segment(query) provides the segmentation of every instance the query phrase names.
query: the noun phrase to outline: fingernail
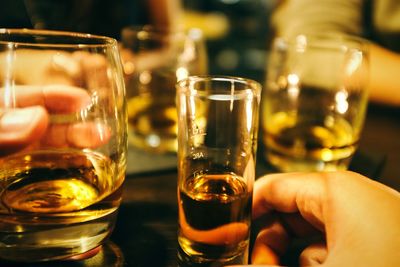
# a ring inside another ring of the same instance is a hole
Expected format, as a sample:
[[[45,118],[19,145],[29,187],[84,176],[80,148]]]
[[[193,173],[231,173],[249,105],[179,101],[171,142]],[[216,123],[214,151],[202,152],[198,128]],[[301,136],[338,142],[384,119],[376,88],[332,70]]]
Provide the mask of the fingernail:
[[[30,107],[30,108],[7,110],[1,117],[0,120],[0,131],[5,132],[13,132],[25,130],[35,120],[39,114],[40,111],[35,107]]]

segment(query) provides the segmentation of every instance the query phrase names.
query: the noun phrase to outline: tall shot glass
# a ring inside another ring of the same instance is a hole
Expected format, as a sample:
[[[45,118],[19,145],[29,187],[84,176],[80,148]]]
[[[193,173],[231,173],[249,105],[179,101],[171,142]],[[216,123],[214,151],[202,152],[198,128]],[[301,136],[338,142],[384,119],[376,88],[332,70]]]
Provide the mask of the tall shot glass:
[[[235,77],[211,76],[191,76],[177,82],[178,132],[178,190],[179,224],[178,239],[180,248],[178,254],[179,261],[185,266],[189,263],[219,266],[235,263],[242,264],[247,263],[249,239],[253,185],[255,178],[255,173],[258,121],[261,87],[257,82]]]
[[[127,136],[126,105],[122,66],[115,39],[85,34],[50,31],[22,30],[0,30],[0,260],[21,261],[25,262],[59,260],[87,252],[101,245],[112,232],[121,198],[126,164]]]

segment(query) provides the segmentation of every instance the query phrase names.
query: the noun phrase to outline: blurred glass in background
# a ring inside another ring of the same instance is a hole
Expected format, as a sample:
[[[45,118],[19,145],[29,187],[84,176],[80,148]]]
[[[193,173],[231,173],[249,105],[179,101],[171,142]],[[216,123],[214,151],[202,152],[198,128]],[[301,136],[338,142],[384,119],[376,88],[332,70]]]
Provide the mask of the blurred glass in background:
[[[177,114],[175,100],[175,85],[177,81],[191,75],[207,75],[207,56],[201,32],[195,29],[184,31],[174,31],[157,29],[153,27],[133,27],[123,27],[120,50],[122,55],[128,104],[129,140],[133,147],[150,152],[160,153],[177,151]]]
[[[269,21],[271,13],[278,1],[273,0],[183,0],[184,13],[183,18],[186,27],[198,27],[202,30],[207,41],[210,71],[211,74],[238,75],[254,79],[260,82],[264,80],[267,56],[267,46],[272,35],[269,28]]]
[[[270,14],[279,1],[275,0],[123,0],[105,1],[83,0],[60,0],[56,1],[46,0],[2,0],[2,8],[0,12],[0,27],[9,28],[28,28],[62,30],[84,32],[109,36],[119,39],[121,30],[124,26],[135,25],[155,24],[162,25],[183,24],[186,29],[195,27],[201,29],[206,37],[210,61],[210,74],[239,75],[260,81],[264,80],[267,55],[267,45],[272,35],[269,26]],[[179,13],[183,7],[183,16]]]

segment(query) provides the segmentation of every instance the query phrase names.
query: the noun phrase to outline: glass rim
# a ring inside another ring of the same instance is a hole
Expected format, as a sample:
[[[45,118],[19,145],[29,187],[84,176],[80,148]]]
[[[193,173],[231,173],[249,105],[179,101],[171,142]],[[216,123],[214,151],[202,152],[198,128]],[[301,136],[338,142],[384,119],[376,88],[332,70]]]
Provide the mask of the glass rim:
[[[274,47],[277,46],[282,49],[286,46],[292,47],[295,46],[302,46],[305,50],[308,48],[326,49],[339,51],[349,49],[357,49],[364,52],[367,50],[367,47],[370,43],[370,41],[361,37],[353,35],[333,32],[327,32],[325,33],[304,33],[289,37],[279,36],[274,39],[273,44]],[[315,41],[339,41],[339,44],[329,43],[320,43]]]
[[[161,38],[165,36],[173,36],[171,37],[180,36],[186,36],[187,34],[185,30],[181,28],[173,29],[169,27],[158,27],[151,25],[128,25],[124,27],[123,27],[120,32],[121,36],[120,36],[122,41],[123,39],[125,34],[127,34],[131,33],[136,36],[142,35],[143,36],[147,36]]]
[[[235,95],[241,94],[244,90],[245,91],[251,90],[255,98],[256,97],[260,97],[261,93],[262,87],[260,83],[254,80],[247,78],[234,76],[224,75],[192,75],[194,76],[189,76],[180,80],[176,83],[177,93],[183,93],[187,95],[209,95],[201,90],[197,90],[190,86],[191,83],[216,81],[219,82],[232,82],[241,84],[246,85],[249,85],[245,88],[240,90],[235,90]]]
[[[117,46],[117,42],[114,38],[105,36],[86,33],[82,33],[69,31],[49,30],[43,30],[22,28],[20,29],[0,28],[0,45],[6,45],[13,44],[18,46],[27,47],[78,47],[82,48],[86,47],[91,48],[101,48]],[[18,37],[22,37],[27,36],[40,38],[44,38],[43,42],[38,43],[27,41],[13,40],[12,38]],[[46,42],[46,38],[60,38],[61,41],[63,37],[66,38],[75,38],[79,41],[75,42],[62,41],[55,43],[47,41]],[[11,36],[10,40],[2,40],[1,36],[6,35]]]

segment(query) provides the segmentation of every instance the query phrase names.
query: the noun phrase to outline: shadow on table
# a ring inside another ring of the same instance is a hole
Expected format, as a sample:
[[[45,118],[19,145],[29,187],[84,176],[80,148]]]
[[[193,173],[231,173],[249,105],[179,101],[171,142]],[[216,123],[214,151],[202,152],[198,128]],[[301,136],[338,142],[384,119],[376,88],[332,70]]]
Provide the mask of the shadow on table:
[[[0,261],[0,266],[5,267],[121,267],[152,266],[163,267],[176,266],[176,253],[177,243],[176,239],[177,231],[177,212],[175,207],[167,204],[157,203],[136,202],[124,204],[120,207],[117,223],[110,240],[104,244],[101,251],[96,255],[89,259],[78,261],[56,261],[40,263],[15,263]]]
[[[176,253],[177,243],[176,239],[177,231],[177,214],[176,207],[160,203],[131,203],[127,204],[123,204],[120,209],[116,227],[110,239],[119,246],[124,256],[125,266],[155,266],[159,267],[168,266],[176,266]]]

